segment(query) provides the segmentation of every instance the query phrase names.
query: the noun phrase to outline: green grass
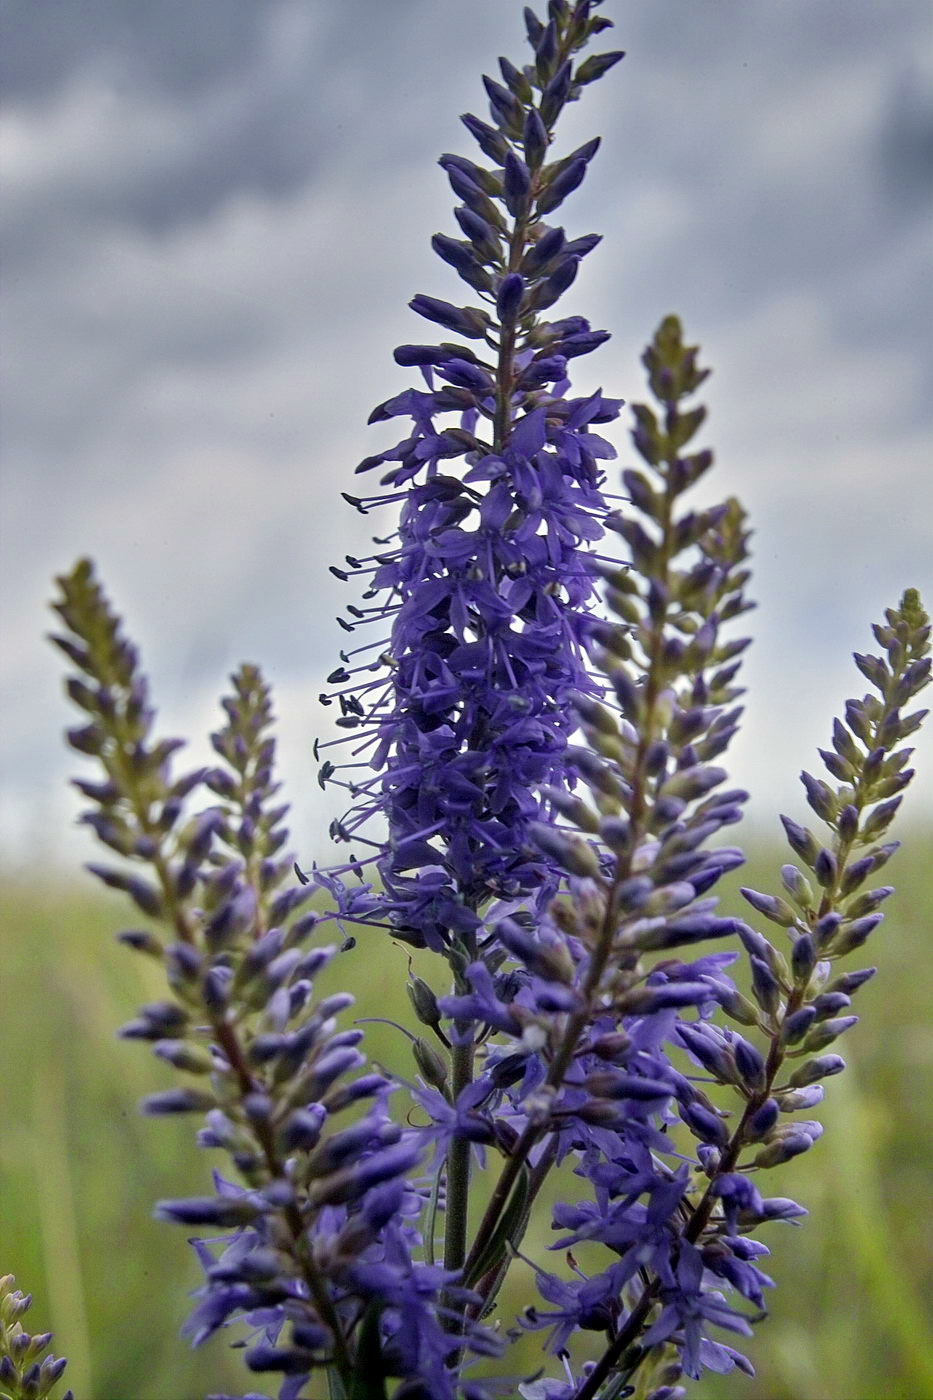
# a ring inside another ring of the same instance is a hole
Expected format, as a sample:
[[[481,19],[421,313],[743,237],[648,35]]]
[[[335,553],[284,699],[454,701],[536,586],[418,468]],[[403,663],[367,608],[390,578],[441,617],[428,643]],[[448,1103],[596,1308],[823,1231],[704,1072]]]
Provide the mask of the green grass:
[[[0,1043],[5,1065],[0,1142],[1,1272],[13,1272],[35,1299],[29,1319],[35,1330],[54,1330],[56,1350],[69,1356],[68,1380],[80,1400],[193,1400],[212,1391],[249,1389],[249,1375],[221,1338],[194,1354],[177,1337],[198,1272],[182,1232],[151,1220],[152,1203],[160,1197],[200,1193],[215,1157],[193,1147],[190,1121],[141,1119],[134,1105],[143,1094],[170,1084],[169,1072],[139,1046],[117,1042],[114,1031],[143,1001],[160,995],[159,969],[113,944],[112,934],[131,921],[121,900],[96,895],[87,877],[68,889],[42,880],[0,882],[0,965],[3,974]],[[933,1033],[928,1014],[927,948],[933,909],[932,833],[914,830],[892,869],[899,892],[869,950],[881,971],[857,998],[863,1021],[846,1039],[850,1073],[828,1082],[823,1141],[762,1183],[770,1194],[793,1195],[813,1212],[802,1228],[771,1226],[769,1270],[777,1280],[772,1312],[750,1346],[759,1376],[706,1377],[690,1393],[697,1400],[933,1400],[933,1352],[926,1304],[933,1284],[933,1244],[928,1201]],[[403,985],[408,950],[365,933],[355,951],[342,956],[327,977],[358,994],[360,1015],[408,1018]],[[411,1075],[404,1038],[387,1026],[371,1025],[373,1056]],[[507,1285],[506,1304],[515,1313],[535,1296],[529,1269],[517,1263]],[[732,883],[766,884],[783,854],[760,856]],[[522,1356],[531,1366],[541,1334],[526,1341]],[[546,1228],[525,1249],[538,1254],[550,1237]]]

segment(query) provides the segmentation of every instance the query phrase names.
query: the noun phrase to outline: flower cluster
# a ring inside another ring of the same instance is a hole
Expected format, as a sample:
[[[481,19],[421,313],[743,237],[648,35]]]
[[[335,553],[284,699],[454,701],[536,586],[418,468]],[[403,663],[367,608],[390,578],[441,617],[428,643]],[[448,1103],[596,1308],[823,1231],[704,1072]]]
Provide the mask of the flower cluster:
[[[804,1215],[795,1201],[764,1194],[755,1175],[810,1149],[822,1130],[806,1114],[844,1063],[829,1047],[855,1023],[850,1000],[875,969],[835,973],[833,964],[870,937],[891,887],[865,888],[896,849],[886,836],[911,775],[905,741],[923,718],[905,709],[929,678],[929,621],[913,591],[874,633],[884,655],[855,658],[877,695],[850,701],[822,758],[835,785],[804,773],[807,801],[830,835],[782,819],[798,863],[782,867],[783,894],[743,891],[757,915],[787,931],[787,949],[718,907],[717,882],[744,859],[724,838],[745,804],[720,762],[740,722],[738,671],[747,641],[728,632],[745,613],[749,533],[740,503],[684,504],[713,463],[693,442],[706,417],[694,398],[706,375],[675,317],[665,318],[643,356],[653,403],[634,405],[632,439],[642,465],[623,470],[621,508],[612,510],[602,464],[616,454],[599,430],[619,415],[619,399],[572,396],[567,364],[607,339],[580,317],[549,317],[596,238],[571,238],[551,217],[583,179],[598,142],[554,158],[554,130],[562,109],[622,56],[579,54],[608,25],[594,0],[550,0],[546,20],[524,11],[533,61],[485,80],[492,121],[463,117],[488,164],[445,155],[462,239],[436,234],[433,248],[475,292],[480,307],[416,296],[413,309],[457,338],[395,351],[425,382],[381,404],[373,420],[410,419],[409,435],[359,468],[384,471],[375,495],[347,497],[361,512],[396,504],[398,531],[336,574],[370,579],[343,626],[386,628],[376,642],[345,652],[330,679],[352,761],[323,760],[319,778],[348,788],[352,804],[331,834],[375,853],[304,877],[293,864],[273,770],[270,694],[255,666],[238,670],[213,744],[219,765],[176,773],[177,740],[159,740],[140,662],[86,561],[59,580],[60,646],[74,667],[66,689],[84,718],[67,736],[101,771],[76,785],[90,804],[82,819],[121,861],[89,868],[129,897],[146,922],[119,938],[164,969],[167,993],[123,1027],[181,1077],[143,1102],[145,1113],[199,1115],[201,1146],[228,1154],[210,1193],[159,1203],[158,1217],[211,1233],[194,1241],[205,1278],[185,1330],[196,1344],[237,1322],[247,1327],[246,1366],[279,1377],[279,1400],[474,1400],[621,1400],[678,1400],[702,1370],[752,1369],[713,1329],[747,1337],[766,1306],[759,1226]],[[315,989],[336,948],[316,939],[340,921],[389,929],[400,942],[441,955],[445,987],[410,973],[415,1083],[371,1064],[359,1028],[339,1024],[353,997]],[[0,1367],[16,1398],[44,1395],[59,1373],[16,1334]],[[552,1213],[564,1267],[534,1255],[535,1202],[551,1172],[580,1179]],[[509,1267],[526,1250],[542,1298],[515,1320],[494,1318]],[[523,1332],[542,1330],[553,1373],[517,1374],[506,1347]],[[587,1273],[569,1251],[580,1242],[601,1244],[602,1265]],[[739,951],[748,953],[748,993],[731,979]],[[499,1378],[480,1377],[477,1361],[501,1356]],[[583,1363],[573,1361],[572,1340],[583,1333],[591,1344]],[[622,558],[600,552],[615,535]]]
[[[564,782],[573,693],[592,691],[582,646],[593,593],[590,547],[603,533],[602,461],[616,454],[597,429],[617,416],[620,403],[597,392],[579,399],[571,395],[567,366],[608,339],[579,316],[550,320],[551,310],[599,239],[591,235],[570,239],[553,217],[587,172],[598,138],[558,159],[551,158],[555,127],[565,106],[623,55],[612,52],[577,62],[578,50],[609,24],[587,3],[551,5],[547,24],[525,10],[533,62],[522,70],[501,59],[502,82],[485,77],[492,124],[469,114],[462,118],[490,165],[450,154],[440,160],[459,203],[454,211],[462,238],[436,234],[433,249],[475,292],[482,306],[460,306],[419,294],[410,306],[458,340],[399,347],[396,362],[421,369],[426,387],[399,393],[372,412],[371,421],[412,420],[404,440],[360,464],[360,472],[388,466],[375,496],[349,498],[362,511],[391,502],[401,508],[398,531],[373,558],[347,560],[351,570],[371,576],[366,609],[351,606],[345,628],[390,625],[390,635],[360,652],[378,651],[377,662],[351,666],[352,651],[330,678],[351,743],[375,776],[350,786],[356,802],[332,834],[351,840],[373,815],[388,823],[389,841],[376,860],[395,934],[416,946],[446,951],[463,939],[472,946],[484,903],[547,891],[550,865],[526,840],[529,823],[541,814],[540,785]],[[321,771],[324,783],[342,771],[328,760]]]
[[[256,668],[242,666],[224,703],[226,723],[211,739],[223,765],[173,776],[170,760],[179,742],[152,739],[153,713],[134,647],[124,635],[86,561],[60,580],[61,597],[55,606],[68,631],[54,639],[79,670],[67,687],[88,721],[68,733],[73,747],[99,761],[105,781],[76,783],[93,805],[83,818],[103,842],[131,862],[130,868],[89,867],[106,885],[123,890],[163,935],[148,927],[120,934],[122,943],[163,964],[168,998],[145,1005],[120,1034],[150,1043],[155,1054],[183,1075],[183,1085],[150,1095],[141,1106],[148,1115],[205,1115],[200,1145],[227,1151],[237,1180],[214,1173],[214,1194],[159,1203],[156,1216],[186,1226],[234,1230],[217,1258],[214,1243],[197,1246],[207,1280],[185,1329],[197,1344],[237,1317],[245,1317],[255,1333],[245,1361],[253,1371],[285,1373],[284,1397],[297,1396],[311,1373],[330,1366],[348,1387],[376,1348],[387,1374],[428,1376],[438,1398],[450,1394],[440,1290],[457,1281],[412,1258],[425,1191],[410,1179],[424,1151],[420,1135],[402,1130],[387,1110],[391,1081],[365,1068],[359,1028],[338,1030],[337,1017],[354,999],[341,993],[314,999],[314,981],[336,949],[307,946],[318,917],[306,909],[310,889],[295,882],[273,772],[270,696]],[[186,815],[186,799],[205,787],[217,800],[195,815]]]
[[[53,1339],[50,1332],[31,1335],[24,1330],[20,1320],[32,1304],[31,1295],[24,1295],[14,1288],[15,1278],[11,1275],[0,1276],[0,1400],[45,1400],[62,1375],[67,1365],[65,1358],[43,1357]],[[74,1400],[72,1391],[68,1390],[61,1400]]]
[[[881,694],[846,702],[846,720],[833,723],[833,750],[820,752],[837,788],[805,772],[802,776],[810,805],[830,830],[826,846],[791,818],[781,818],[792,849],[813,874],[813,886],[794,864],[782,867],[781,878],[790,900],[746,889],[742,892],[755,910],[786,930],[791,944],[786,956],[758,931],[741,923],[738,930],[750,962],[751,1000],[717,980],[716,1000],[729,1019],[758,1033],[757,1042],[706,1020],[678,1024],[675,1035],[704,1076],[739,1098],[733,1127],[722,1107],[680,1114],[698,1142],[696,1184],[686,1195],[687,1208],[680,1223],[675,1284],[661,1271],[643,1286],[624,1323],[575,1400],[593,1400],[605,1378],[640,1367],[651,1345],[674,1336],[686,1375],[697,1376],[700,1365],[715,1366],[702,1326],[703,1315],[720,1326],[736,1326],[713,1290],[725,1283],[758,1308],[763,1306],[762,1287],[772,1283],[753,1263],[767,1248],[749,1237],[762,1222],[793,1219],[807,1213],[791,1199],[763,1197],[749,1173],[775,1167],[808,1150],[822,1133],[821,1123],[796,1116],[821,1102],[824,1080],[846,1068],[840,1055],[822,1053],[859,1019],[845,1014],[855,992],[875,973],[874,967],[833,975],[833,964],[862,945],[884,917],[878,907],[892,891],[889,885],[860,893],[862,885],[892,856],[897,844],[882,841],[912,775],[908,767],[911,749],[896,747],[919,727],[927,711],[904,715],[901,710],[930,681],[930,621],[915,590],[910,590],[874,631],[886,657],[856,655],[857,666]]]

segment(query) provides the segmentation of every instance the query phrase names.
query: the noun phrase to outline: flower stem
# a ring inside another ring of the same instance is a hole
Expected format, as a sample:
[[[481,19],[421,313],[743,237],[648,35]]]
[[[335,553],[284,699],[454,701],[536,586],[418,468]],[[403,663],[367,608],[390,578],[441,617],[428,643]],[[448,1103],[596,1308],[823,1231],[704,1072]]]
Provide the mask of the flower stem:
[[[455,1136],[451,1144],[447,1158],[447,1183],[444,1263],[447,1270],[458,1270],[462,1267],[466,1252],[469,1194],[470,1158],[470,1141],[462,1136]],[[474,1045],[472,1039],[467,1045],[454,1045],[452,1053],[452,1090],[454,1102],[462,1091],[473,1082]]]

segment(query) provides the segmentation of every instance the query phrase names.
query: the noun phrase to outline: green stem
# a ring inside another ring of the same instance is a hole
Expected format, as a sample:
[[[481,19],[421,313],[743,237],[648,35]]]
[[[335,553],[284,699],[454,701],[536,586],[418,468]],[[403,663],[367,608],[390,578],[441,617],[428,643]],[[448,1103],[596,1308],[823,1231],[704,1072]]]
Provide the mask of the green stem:
[[[425,1234],[425,1261],[430,1267],[434,1267],[436,1263],[435,1245],[436,1239],[436,1230],[440,1190],[443,1177],[443,1173],[439,1171],[435,1177],[431,1192]]]
[[[468,1216],[470,1161],[471,1144],[467,1138],[458,1135],[453,1140],[447,1154],[447,1184],[444,1264],[447,1270],[460,1270],[465,1259]],[[455,1105],[460,1093],[473,1082],[474,1043],[470,1041],[467,1045],[455,1045],[452,1052],[452,1097]]]

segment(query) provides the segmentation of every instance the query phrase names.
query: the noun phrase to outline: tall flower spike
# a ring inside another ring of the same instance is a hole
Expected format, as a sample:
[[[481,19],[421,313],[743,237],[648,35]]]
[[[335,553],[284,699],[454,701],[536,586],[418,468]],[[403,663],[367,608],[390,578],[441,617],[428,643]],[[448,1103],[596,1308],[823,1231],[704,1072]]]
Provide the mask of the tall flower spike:
[[[681,497],[711,464],[711,453],[683,451],[703,421],[704,410],[686,406],[705,377],[675,318],[666,319],[644,357],[662,413],[636,405],[634,439],[646,461],[646,472],[623,475],[634,507],[630,515],[610,521],[632,550],[632,564],[603,568],[615,623],[593,624],[594,650],[614,702],[576,701],[588,745],[569,751],[579,782],[577,792],[546,791],[560,824],[533,824],[530,834],[564,873],[568,887],[532,930],[501,920],[497,937],[524,974],[491,984],[482,962],[468,968],[472,994],[441,1000],[441,1011],[475,1025],[481,1042],[492,1028],[513,1041],[488,1059],[487,1081],[506,1090],[500,1116],[515,1138],[466,1262],[466,1280],[492,1299],[525,1227],[528,1203],[552,1165],[573,1153],[596,1198],[591,1205],[557,1207],[555,1226],[572,1232],[556,1247],[597,1239],[620,1257],[603,1274],[564,1281],[539,1267],[539,1288],[561,1311],[536,1313],[527,1326],[554,1326],[551,1345],[558,1353],[576,1326],[611,1332],[623,1326],[646,1261],[717,1324],[746,1332],[749,1324],[732,1308],[695,1297],[692,1264],[678,1283],[676,1222],[688,1187],[686,1167],[662,1159],[677,1150],[658,1127],[684,1121],[706,1139],[724,1140],[726,1129],[701,1091],[671,1067],[663,1048],[683,1007],[710,1013],[721,996],[733,1004],[738,995],[722,971],[737,954],[693,955],[685,964],[670,952],[737,932],[738,920],[719,916],[709,888],[743,857],[735,848],[707,849],[712,837],[738,818],[745,794],[720,789],[726,774],[709,761],[721,754],[738,725],[735,678],[743,642],[723,639],[720,624],[745,612],[747,533],[736,502],[704,510],[683,510]],[[726,1355],[709,1342],[703,1351],[727,1369]]]
[[[372,577],[365,609],[350,607],[349,630],[391,620],[391,635],[375,648],[378,660],[353,667],[348,652],[332,679],[349,741],[375,776],[351,782],[354,804],[332,834],[353,840],[372,816],[388,822],[388,841],[377,861],[395,934],[413,944],[449,952],[462,941],[472,956],[481,909],[492,899],[526,897],[549,886],[548,860],[525,841],[530,821],[541,815],[540,783],[563,784],[573,693],[593,691],[581,646],[593,593],[589,549],[603,530],[602,461],[615,454],[597,428],[617,415],[619,404],[598,392],[583,399],[570,397],[568,363],[609,338],[577,315],[557,321],[546,317],[598,239],[570,237],[549,219],[583,178],[599,143],[595,139],[560,159],[548,159],[561,109],[622,54],[577,62],[577,53],[607,24],[583,1],[552,5],[547,25],[529,16],[533,63],[522,70],[502,59],[502,82],[485,78],[492,124],[469,114],[462,119],[491,165],[448,154],[440,160],[459,203],[454,213],[464,238],[436,234],[433,249],[476,292],[480,305],[460,306],[419,294],[411,308],[458,339],[398,348],[396,362],[421,369],[427,388],[400,393],[375,409],[371,421],[410,417],[413,428],[399,444],[361,463],[361,472],[384,466],[383,494],[353,501],[361,509],[389,500],[401,506],[400,527],[389,548],[350,566]],[[321,773],[325,782],[340,772],[329,760]]]
[[[442,1290],[459,1299],[454,1277],[414,1260],[423,1195],[408,1179],[423,1157],[424,1135],[393,1122],[386,1105],[392,1086],[381,1073],[356,1074],[365,1065],[359,1029],[339,1030],[335,1019],[354,999],[342,993],[314,999],[314,980],[336,950],[306,946],[318,917],[304,909],[312,889],[295,885],[274,775],[270,695],[256,667],[242,666],[224,703],[225,725],[211,738],[222,765],[173,778],[169,764],[177,742],[152,740],[153,714],[138,659],[86,561],[62,579],[58,610],[69,632],[54,639],[81,672],[66,687],[90,721],[69,733],[73,746],[102,763],[105,781],[77,783],[92,805],[85,819],[108,846],[150,872],[147,879],[121,867],[90,867],[107,885],[124,890],[142,913],[164,927],[127,931],[120,940],[164,965],[168,997],[143,1007],[121,1034],[151,1043],[154,1053],[183,1077],[180,1085],[148,1096],[142,1110],[151,1115],[206,1114],[200,1145],[228,1152],[237,1182],[214,1173],[215,1193],[158,1203],[159,1219],[234,1233],[195,1243],[207,1279],[186,1329],[196,1344],[239,1318],[255,1330],[245,1361],[253,1371],[284,1373],[286,1397],[297,1396],[307,1379],[329,1367],[349,1394],[364,1374],[427,1375],[438,1400],[454,1400]],[[216,804],[188,817],[185,800],[202,784],[214,792]],[[464,1345],[496,1346],[477,1326],[460,1333]],[[340,1121],[346,1109],[369,1108],[351,1127]]]
[[[534,63],[521,70],[501,59],[502,82],[485,77],[492,124],[469,114],[462,119],[491,166],[448,153],[439,161],[459,202],[454,214],[464,239],[436,234],[433,249],[476,292],[480,305],[462,306],[421,294],[411,308],[458,339],[397,348],[396,362],[421,369],[426,389],[408,389],[375,408],[370,421],[410,418],[412,428],[397,445],[360,463],[360,473],[386,466],[377,496],[353,499],[359,509],[390,502],[401,507],[399,529],[372,558],[349,561],[370,578],[366,609],[351,605],[346,630],[391,623],[391,633],[358,679],[349,651],[333,677],[342,712],[337,724],[351,731],[352,759],[370,763],[372,778],[350,785],[355,803],[331,834],[352,841],[373,817],[378,820],[376,865],[383,891],[361,911],[374,923],[390,922],[397,937],[448,956],[461,994],[470,990],[463,973],[480,952],[490,966],[504,954],[483,921],[496,901],[542,906],[561,878],[544,850],[527,841],[531,822],[546,815],[539,787],[567,785],[566,748],[575,723],[572,696],[595,691],[583,650],[594,593],[590,549],[603,533],[602,462],[616,454],[597,429],[617,416],[620,404],[599,392],[571,398],[568,363],[609,338],[579,316],[550,320],[550,310],[574,280],[580,262],[599,241],[593,236],[571,239],[551,218],[583,179],[599,144],[598,138],[555,160],[548,160],[560,112],[599,72],[576,55],[606,25],[591,0],[554,0],[547,25],[527,14]],[[445,1260],[448,1270],[460,1269],[465,1255],[471,1141],[458,1126],[448,1152]],[[463,1037],[452,1052],[450,1091],[455,1101],[470,1091],[474,1047]],[[621,56],[604,55],[601,72]],[[324,781],[338,772],[328,760]]]
[[[739,930],[750,960],[753,1003],[730,1004],[733,993],[715,993],[726,1014],[763,1036],[761,1048],[745,1036],[705,1021],[679,1024],[676,1036],[703,1073],[738,1098],[737,1125],[728,1129],[719,1113],[681,1111],[684,1121],[702,1145],[697,1154],[702,1171],[683,1197],[675,1278],[661,1270],[647,1282],[600,1362],[581,1386],[574,1400],[595,1400],[603,1383],[621,1384],[645,1363],[652,1347],[674,1339],[687,1375],[721,1360],[707,1334],[705,1320],[731,1325],[717,1292],[724,1282],[759,1308],[770,1280],[753,1263],[766,1250],[748,1237],[764,1222],[806,1214],[794,1201],[764,1198],[748,1173],[773,1168],[810,1149],[823,1133],[821,1123],[797,1116],[821,1102],[824,1080],[844,1070],[845,1060],[829,1048],[859,1020],[847,1012],[852,996],[876,971],[872,967],[833,977],[833,964],[862,945],[884,917],[877,908],[892,891],[888,885],[860,894],[871,873],[885,865],[897,844],[882,841],[913,772],[906,767],[912,750],[898,747],[921,723],[927,711],[901,712],[930,679],[930,621],[913,589],[873,632],[886,656],[856,655],[856,664],[880,695],[846,702],[846,722],[834,721],[832,750],[820,751],[835,786],[803,773],[808,802],[832,833],[827,844],[788,817],[782,818],[791,847],[811,873],[810,879],[791,863],[782,868],[783,897],[746,889],[742,892],[756,912],[786,931],[791,943],[787,955],[751,926]]]

